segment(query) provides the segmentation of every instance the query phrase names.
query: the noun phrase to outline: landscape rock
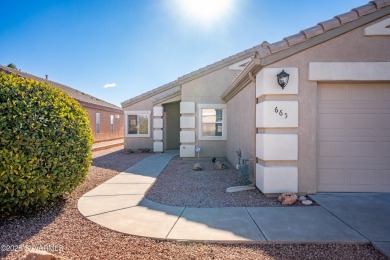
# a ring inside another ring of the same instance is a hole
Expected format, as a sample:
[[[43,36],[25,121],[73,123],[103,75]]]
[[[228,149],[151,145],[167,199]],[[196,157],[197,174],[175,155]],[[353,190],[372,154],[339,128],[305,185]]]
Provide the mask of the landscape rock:
[[[294,204],[297,200],[298,198],[296,194],[292,192],[286,192],[288,193],[284,193],[279,196],[278,199],[283,205],[290,205]]]
[[[314,203],[310,200],[305,200],[300,202],[303,204],[306,205],[311,205]]]
[[[307,197],[305,196],[300,196],[299,199],[301,202],[307,200]]]
[[[202,166],[200,162],[198,162],[194,164],[193,169],[193,170],[198,171],[202,171],[203,167],[202,169]]]
[[[57,256],[48,252],[39,250],[29,250],[22,259],[25,260],[65,260],[65,258]]]
[[[217,160],[215,164],[215,166],[216,170],[220,170],[225,169],[225,166],[221,161]]]

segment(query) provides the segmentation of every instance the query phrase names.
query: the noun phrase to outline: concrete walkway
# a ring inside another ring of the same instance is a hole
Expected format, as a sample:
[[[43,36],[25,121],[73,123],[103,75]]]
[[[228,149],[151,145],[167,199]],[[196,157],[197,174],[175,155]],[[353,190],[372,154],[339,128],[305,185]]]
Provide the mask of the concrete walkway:
[[[335,204],[333,194],[320,194],[311,197],[322,206],[296,207],[233,207],[211,208],[190,208],[165,205],[148,200],[143,196],[169,162],[179,152],[173,151],[150,156],[92,190],[83,195],[78,202],[78,208],[82,215],[94,222],[107,228],[127,234],[160,239],[186,241],[199,241],[233,243],[239,242],[252,243],[369,243],[370,241],[381,250],[390,254],[388,250],[390,239],[390,214],[389,195],[385,194],[387,200],[375,207],[366,210],[351,203]],[[370,214],[374,214],[374,218],[370,218]],[[347,199],[352,200],[353,196]]]
[[[124,142],[124,138],[120,138],[120,139],[111,140],[109,141],[105,141],[97,142],[92,145],[92,151],[96,151],[110,148],[119,146],[123,146]]]

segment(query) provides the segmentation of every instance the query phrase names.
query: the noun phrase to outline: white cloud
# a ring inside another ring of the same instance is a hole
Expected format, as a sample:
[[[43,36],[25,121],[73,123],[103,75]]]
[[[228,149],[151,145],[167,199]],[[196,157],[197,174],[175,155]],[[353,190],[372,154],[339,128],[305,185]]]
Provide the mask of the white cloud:
[[[108,83],[103,86],[105,88],[114,88],[118,86],[116,83]]]

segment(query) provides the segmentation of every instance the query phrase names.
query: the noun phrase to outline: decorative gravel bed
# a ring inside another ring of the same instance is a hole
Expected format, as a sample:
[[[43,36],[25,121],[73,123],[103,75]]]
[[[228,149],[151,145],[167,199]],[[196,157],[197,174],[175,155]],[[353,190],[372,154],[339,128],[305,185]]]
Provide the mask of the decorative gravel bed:
[[[326,244],[317,245],[313,244],[277,245],[230,245],[191,243],[184,243],[161,241],[122,234],[102,227],[84,218],[77,210],[77,201],[83,194],[149,155],[147,154],[125,154],[121,148],[112,148],[112,149],[95,152],[93,164],[90,169],[86,182],[81,185],[65,200],[59,201],[53,206],[45,208],[31,216],[9,218],[0,220],[0,259],[20,259],[24,254],[24,249],[33,247],[47,249],[53,253],[71,259],[331,259],[387,259],[370,245],[342,244],[344,245]]]
[[[268,198],[257,189],[230,193],[226,192],[226,189],[233,186],[237,186],[249,184],[249,182],[246,183],[239,179],[239,173],[228,161],[222,160],[221,162],[228,167],[222,170],[215,170],[215,164],[210,160],[199,160],[204,170],[200,171],[194,171],[193,167],[196,161],[192,160],[183,160],[179,157],[174,157],[160,175],[155,183],[147,193],[146,196],[150,200],[164,204],[177,206],[190,207],[244,207],[267,206],[284,206],[275,198]],[[293,206],[302,206],[300,202],[296,202]]]

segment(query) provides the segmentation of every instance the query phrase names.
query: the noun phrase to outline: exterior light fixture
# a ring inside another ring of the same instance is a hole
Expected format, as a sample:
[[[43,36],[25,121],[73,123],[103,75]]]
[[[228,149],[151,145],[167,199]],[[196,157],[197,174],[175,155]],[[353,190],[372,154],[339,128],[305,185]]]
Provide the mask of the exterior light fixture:
[[[287,86],[289,79],[289,74],[287,73],[283,70],[281,70],[283,71],[278,74],[277,75],[278,84],[282,87],[282,89]]]

